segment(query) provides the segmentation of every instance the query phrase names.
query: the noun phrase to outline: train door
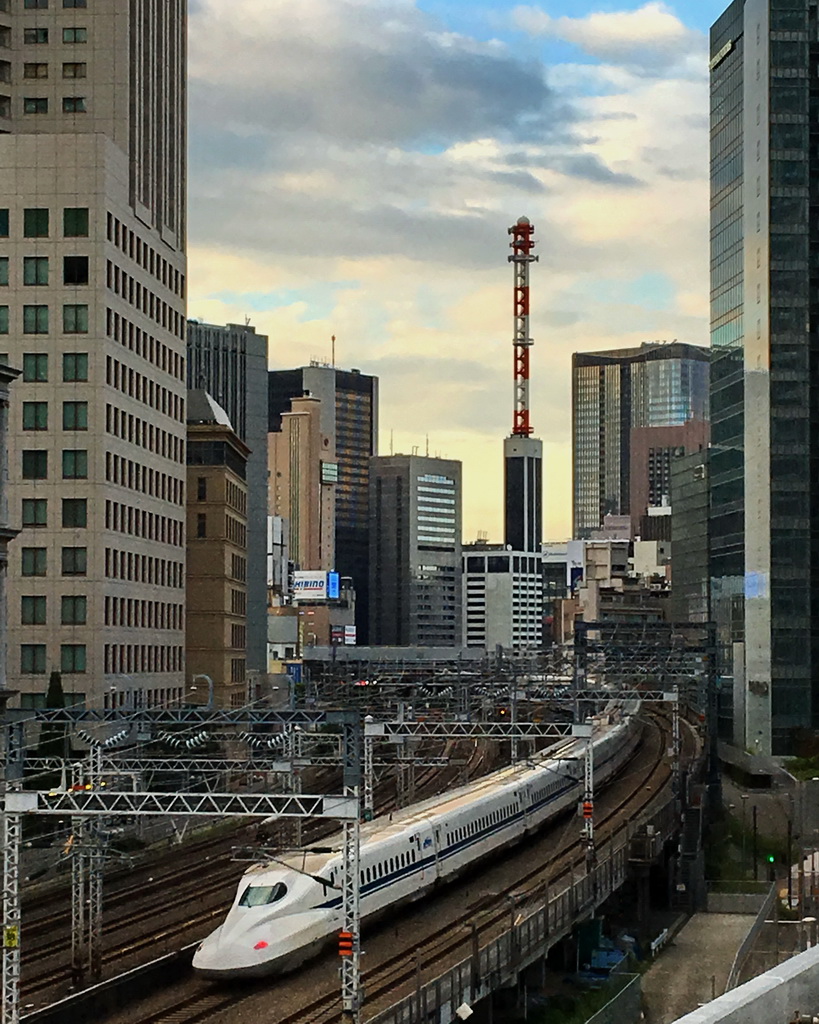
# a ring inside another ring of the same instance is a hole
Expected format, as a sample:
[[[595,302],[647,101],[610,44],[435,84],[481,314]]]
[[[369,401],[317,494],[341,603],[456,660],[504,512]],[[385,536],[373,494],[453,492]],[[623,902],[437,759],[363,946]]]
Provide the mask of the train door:
[[[433,846],[434,850],[435,880],[442,878],[442,831],[440,825],[435,825],[433,829]]]

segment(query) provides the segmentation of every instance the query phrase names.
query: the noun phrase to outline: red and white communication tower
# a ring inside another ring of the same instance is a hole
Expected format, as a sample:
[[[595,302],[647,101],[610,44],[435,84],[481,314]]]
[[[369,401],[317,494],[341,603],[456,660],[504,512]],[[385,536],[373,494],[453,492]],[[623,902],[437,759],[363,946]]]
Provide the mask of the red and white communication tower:
[[[513,313],[514,317],[514,402],[513,435],[528,437],[533,433],[530,418],[529,391],[530,369],[530,352],[533,342],[529,335],[530,292],[529,283],[529,267],[531,263],[538,261],[539,257],[533,254],[535,244],[533,226],[526,217],[520,217],[515,225],[507,229],[512,238],[510,245],[513,253],[507,257],[514,267]]]

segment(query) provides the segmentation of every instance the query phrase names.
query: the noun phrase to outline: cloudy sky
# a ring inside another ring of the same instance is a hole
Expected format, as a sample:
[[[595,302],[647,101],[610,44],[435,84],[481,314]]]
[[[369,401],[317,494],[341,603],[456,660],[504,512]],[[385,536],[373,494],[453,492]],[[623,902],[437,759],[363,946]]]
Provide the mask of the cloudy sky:
[[[722,0],[632,3],[612,0],[296,0],[191,0],[190,315],[215,323],[250,321],[269,338],[272,369],[330,359],[330,335],[337,335],[337,364],[381,377],[381,453],[426,449],[464,462],[466,539],[482,531],[501,539],[502,440],[511,428],[511,269],[507,263],[507,228],[523,213],[536,225],[540,262],[533,267],[533,424],[544,441],[546,536],[559,541],[570,532],[570,364],[572,352],[671,338],[707,345],[707,30],[724,6]]]

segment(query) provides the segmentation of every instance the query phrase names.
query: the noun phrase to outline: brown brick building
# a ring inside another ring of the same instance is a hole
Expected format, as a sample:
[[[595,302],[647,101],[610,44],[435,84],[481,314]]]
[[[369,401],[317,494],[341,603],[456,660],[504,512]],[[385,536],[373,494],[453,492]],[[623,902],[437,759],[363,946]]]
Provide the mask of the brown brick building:
[[[195,390],[188,393],[187,448],[187,567],[186,590],[187,612],[186,639],[187,676],[189,684],[197,675],[206,675],[213,680],[217,706],[238,706],[245,703],[246,689],[247,539],[247,496],[246,467],[249,449],[235,433],[224,410],[205,391]]]

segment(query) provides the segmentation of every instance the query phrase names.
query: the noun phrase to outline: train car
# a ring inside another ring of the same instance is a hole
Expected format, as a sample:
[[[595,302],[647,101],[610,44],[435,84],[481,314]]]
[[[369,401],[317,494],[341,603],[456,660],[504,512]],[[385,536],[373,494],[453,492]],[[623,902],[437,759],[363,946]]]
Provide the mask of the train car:
[[[362,826],[360,858],[360,904],[362,921],[372,920],[399,905],[419,899],[471,867],[540,828],[561,813],[576,806],[582,795],[584,741],[567,740],[526,764],[501,769],[481,779]],[[275,862],[255,865],[243,874],[236,897],[223,923],[201,943],[194,955],[193,968],[202,976],[213,979],[257,977],[293,970],[329,943],[342,926],[341,852],[288,854]],[[595,786],[601,786],[625,764],[638,744],[640,728],[634,713],[613,721],[606,715],[596,721],[594,744]],[[328,840],[330,849],[340,848],[341,836]]]

